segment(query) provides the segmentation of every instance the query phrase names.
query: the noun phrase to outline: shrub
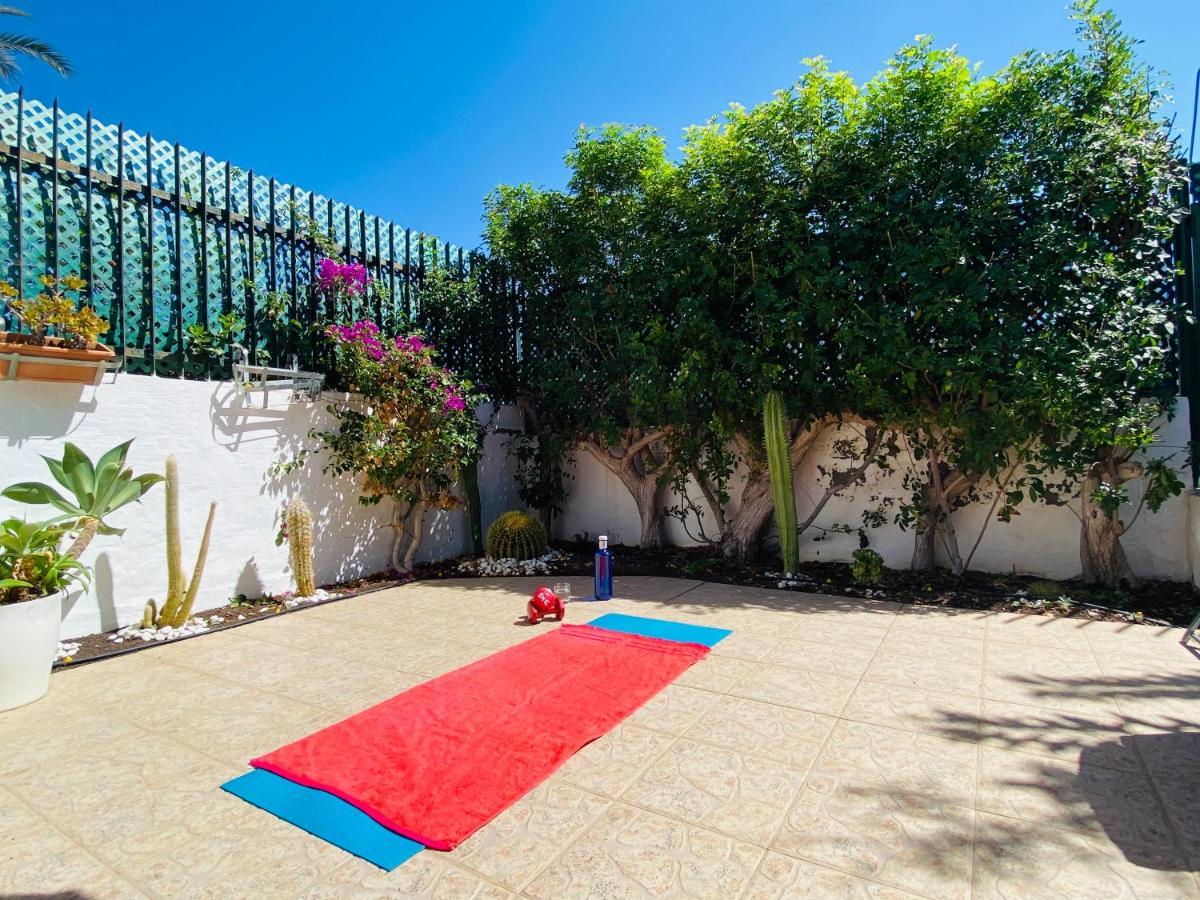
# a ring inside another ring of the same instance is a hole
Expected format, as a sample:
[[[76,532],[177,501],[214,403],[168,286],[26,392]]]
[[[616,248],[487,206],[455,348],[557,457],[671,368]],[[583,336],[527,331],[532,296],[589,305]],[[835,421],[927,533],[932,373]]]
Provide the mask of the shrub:
[[[510,558],[520,560],[534,559],[546,553],[547,537],[544,527],[536,517],[525,511],[513,510],[500,515],[488,529],[486,545],[488,555],[494,559]]]
[[[332,325],[326,333],[336,346],[338,373],[358,396],[353,402],[332,404],[327,409],[338,418],[339,430],[315,434],[331,455],[325,471],[361,477],[361,504],[373,505],[388,497],[394,502],[392,564],[399,571],[410,570],[421,539],[424,513],[429,509],[453,509],[462,504],[453,490],[462,466],[476,455],[481,432],[474,411],[478,399],[467,384],[437,364],[436,350],[417,334],[388,337],[373,322],[362,320],[349,325]]]
[[[882,556],[877,552],[868,548],[863,548],[853,552],[853,561],[851,567],[852,575],[857,584],[878,584],[882,579],[884,564]]]

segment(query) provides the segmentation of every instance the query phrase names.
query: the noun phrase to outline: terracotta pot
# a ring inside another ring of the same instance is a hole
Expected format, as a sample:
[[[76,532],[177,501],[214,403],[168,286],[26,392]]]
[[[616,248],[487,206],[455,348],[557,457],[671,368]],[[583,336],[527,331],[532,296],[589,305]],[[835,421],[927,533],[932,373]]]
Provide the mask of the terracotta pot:
[[[76,349],[65,345],[60,338],[48,337],[42,345],[30,343],[28,335],[0,332],[0,380],[30,380],[90,384],[97,384],[106,369],[105,363],[115,356],[113,348],[97,344],[88,349]]]

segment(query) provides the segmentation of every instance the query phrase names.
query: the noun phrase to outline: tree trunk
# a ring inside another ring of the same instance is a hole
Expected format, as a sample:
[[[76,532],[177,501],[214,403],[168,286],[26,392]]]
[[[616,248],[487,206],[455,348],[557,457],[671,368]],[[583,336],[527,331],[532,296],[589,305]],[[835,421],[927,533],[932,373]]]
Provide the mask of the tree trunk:
[[[1080,554],[1083,580],[1087,583],[1101,585],[1110,589],[1119,589],[1123,582],[1132,587],[1138,587],[1139,581],[1129,565],[1119,538],[1125,530],[1119,516],[1119,510],[1108,513],[1092,499],[1094,493],[1104,484],[1120,484],[1120,478],[1110,457],[1095,464],[1085,477],[1082,486],[1081,511]]]
[[[922,494],[922,510],[918,523],[914,541],[914,548],[910,568],[915,571],[932,572],[936,567],[936,542],[939,514],[937,508],[930,508],[927,496],[929,489],[927,485]]]
[[[626,433],[619,454],[592,437],[583,442],[587,451],[620,480],[635,501],[640,521],[640,547],[661,547],[663,543],[661,526],[662,512],[658,500],[662,482],[660,473],[654,470],[651,447],[669,434],[667,430],[645,433],[632,429]]]
[[[739,506],[729,522],[722,543],[722,552],[727,557],[743,560],[755,559],[760,553],[762,533],[773,512],[773,504],[769,478],[765,473],[755,472],[749,476],[743,488]]]
[[[958,500],[971,489],[977,479],[957,469],[943,465],[938,454],[933,451],[927,461],[927,477],[921,493],[921,505],[915,538],[911,568],[915,571],[931,572],[936,568],[936,548],[939,537],[949,558],[953,575],[961,575],[965,570],[952,519],[952,514]]]
[[[98,530],[99,519],[89,517],[81,520],[82,526],[76,538],[65,554],[72,559],[77,560],[94,538]]]
[[[412,572],[415,555],[422,541],[423,527],[423,520],[426,506],[424,502],[419,501],[414,507],[408,519],[413,527],[409,544],[404,556],[404,572]]]

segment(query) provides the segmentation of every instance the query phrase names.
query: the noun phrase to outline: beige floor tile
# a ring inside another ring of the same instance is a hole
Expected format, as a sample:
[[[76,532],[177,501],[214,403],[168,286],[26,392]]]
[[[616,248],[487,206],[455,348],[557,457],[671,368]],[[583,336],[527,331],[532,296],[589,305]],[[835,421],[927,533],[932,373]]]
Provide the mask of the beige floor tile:
[[[710,707],[718,700],[720,695],[671,683],[626,719],[626,723],[675,735],[682,734]]]
[[[780,643],[781,637],[747,632],[735,632],[721,639],[712,649],[713,654],[719,656],[726,656],[753,661],[759,661],[769,653],[774,647]]]
[[[1152,676],[1135,680],[1111,679],[1105,684],[1108,689],[1107,697],[1113,699],[1125,719],[1127,728],[1134,732],[1151,734],[1156,733],[1200,730],[1200,677]]]
[[[655,761],[673,742],[672,735],[628,724],[622,724],[608,734],[587,745],[569,759],[556,773],[556,778],[596,794],[613,798],[617,797],[637,779],[641,772]]]
[[[717,693],[728,693],[754,666],[752,661],[710,654],[683,672],[676,680],[677,684]]]
[[[466,868],[503,887],[518,891],[575,836],[597,819],[612,802],[555,779],[541,784],[511,807],[484,826],[448,855],[448,861]]]
[[[1146,776],[1140,773],[1088,766],[984,747],[980,764],[980,779],[976,805],[980,810],[1052,826],[1107,835],[1118,845],[1159,843],[1171,845],[1172,836],[1157,799]]]
[[[1043,709],[991,700],[983,700],[980,741],[987,746],[1056,758],[1065,761],[1130,771],[1141,771],[1133,748],[1123,740],[1126,736],[1120,715],[1110,712],[1085,712]]]
[[[0,714],[0,780],[25,770],[42,768],[60,759],[98,752],[119,741],[139,737],[143,732],[106,709],[79,705],[63,696],[63,692],[52,690],[52,695],[36,703]]]
[[[882,620],[870,618],[867,625],[843,620],[835,614],[811,614],[799,616],[794,627],[789,630],[787,637],[811,643],[846,645],[877,649],[889,632],[890,617],[886,617]]]
[[[842,713],[843,717],[851,720],[921,732],[959,740],[974,740],[978,738],[981,701],[977,696],[863,681],[856,688]]]
[[[1034,645],[1072,649],[1085,652],[1091,648],[1085,635],[1090,623],[1086,620],[1033,614],[1011,613],[999,613],[988,619],[987,640],[1025,645]]]
[[[876,785],[885,793],[897,795],[919,795],[941,802],[970,807],[974,799],[979,747],[974,743],[955,741],[920,733],[842,720],[837,723],[812,769],[812,776]]]
[[[976,667],[982,665],[984,654],[984,642],[979,639],[957,635],[932,635],[927,633],[892,629],[878,649],[879,657],[918,657],[946,664],[951,667],[967,666]]]
[[[186,813],[188,806],[174,802],[177,797],[212,791],[238,771],[235,767],[219,763],[178,742],[159,735],[142,733],[127,735],[102,747],[92,747],[75,755],[58,757],[6,777],[3,784],[30,806],[82,844],[96,849],[141,827],[141,833],[153,830],[157,810],[165,806],[172,813]]]
[[[995,614],[990,612],[974,611],[911,605],[906,605],[900,611],[892,627],[892,635],[921,635],[930,637],[983,639],[986,634],[988,622]]]
[[[833,727],[834,719],[807,711],[730,696],[722,698],[714,705],[685,733],[685,737],[742,754],[759,756],[774,760],[799,771],[807,771]]]
[[[738,896],[745,887],[763,853],[762,849],[693,825],[688,825],[619,803],[612,806],[530,885],[527,894],[539,898],[643,897],[648,898],[729,898]]]
[[[771,847],[782,852],[933,898],[966,898],[969,893],[973,812],[965,808],[933,801],[923,796],[882,789],[876,784],[848,781],[814,774],[810,776]]]
[[[847,598],[830,598],[808,595],[811,599],[802,601],[794,608],[793,629],[786,636],[798,639],[819,640],[823,630],[829,629],[845,633],[860,633],[866,638],[870,637],[869,632],[890,629],[903,605],[882,601],[855,600]]]
[[[765,655],[764,662],[856,679],[862,675],[876,652],[876,647],[873,642],[865,644],[838,642],[815,642],[806,640],[784,639]]]
[[[0,897],[85,896],[99,898],[138,898],[146,896],[130,883],[122,879],[99,859],[85,851],[56,828],[43,820],[14,796],[0,789]]]
[[[742,900],[867,900],[917,900],[918,895],[861,878],[824,866],[818,865],[771,851],[767,853]]]
[[[806,670],[763,663],[759,663],[738,682],[731,691],[734,695],[829,715],[839,715],[857,684],[854,679]]]
[[[765,846],[784,815],[788,804],[802,783],[804,773],[773,761],[680,738],[668,751],[656,760],[622,796],[623,800],[675,819]]]
[[[1182,867],[1173,849],[1166,847],[1116,846],[1105,837],[1083,834],[980,812],[977,817],[974,877],[974,896],[982,898],[1026,898],[1103,897],[1157,900],[1198,896],[1196,882]]]
[[[982,664],[977,662],[950,662],[923,654],[918,651],[893,652],[885,653],[881,652],[876,655],[863,676],[864,681],[894,685],[928,691],[952,691],[958,693],[979,695],[981,688]]]
[[[569,606],[568,622],[616,611],[735,629],[703,662],[609,734],[583,749],[553,777],[450,854],[424,853],[386,874],[218,790],[248,761],[427,679],[555,628],[515,625],[540,578],[426,581],[56,673],[44,700],[0,716],[0,893],[85,891],[91,896],[505,897],[522,890],[541,896],[829,896],[878,898],[964,896],[974,858],[975,896],[1200,897],[1200,807],[1200,659],[1178,644],[1180,630],[1029,616],[994,615],[663,579],[623,578],[617,601]]]
[[[438,852],[426,851],[416,855],[391,872],[386,872],[371,864],[355,858],[348,859],[324,879],[298,895],[303,900],[338,900],[342,898],[421,898],[425,900],[505,900],[516,896],[510,891],[488,882],[476,875],[447,863]]]

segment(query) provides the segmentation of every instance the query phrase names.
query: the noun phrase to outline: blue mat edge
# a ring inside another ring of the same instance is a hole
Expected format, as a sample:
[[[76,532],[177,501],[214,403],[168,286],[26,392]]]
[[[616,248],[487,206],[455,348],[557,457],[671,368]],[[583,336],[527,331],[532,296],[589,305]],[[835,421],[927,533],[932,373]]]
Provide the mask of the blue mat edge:
[[[221,785],[221,789],[280,819],[387,871],[393,870],[423,849],[422,845],[388,829],[354,806],[327,792],[297,784],[276,774],[260,769],[254,769]]]
[[[714,646],[720,641],[731,634],[733,630],[677,622],[649,617],[636,616],[620,613],[607,613],[586,623],[591,626],[649,637],[699,644],[710,647]]]

